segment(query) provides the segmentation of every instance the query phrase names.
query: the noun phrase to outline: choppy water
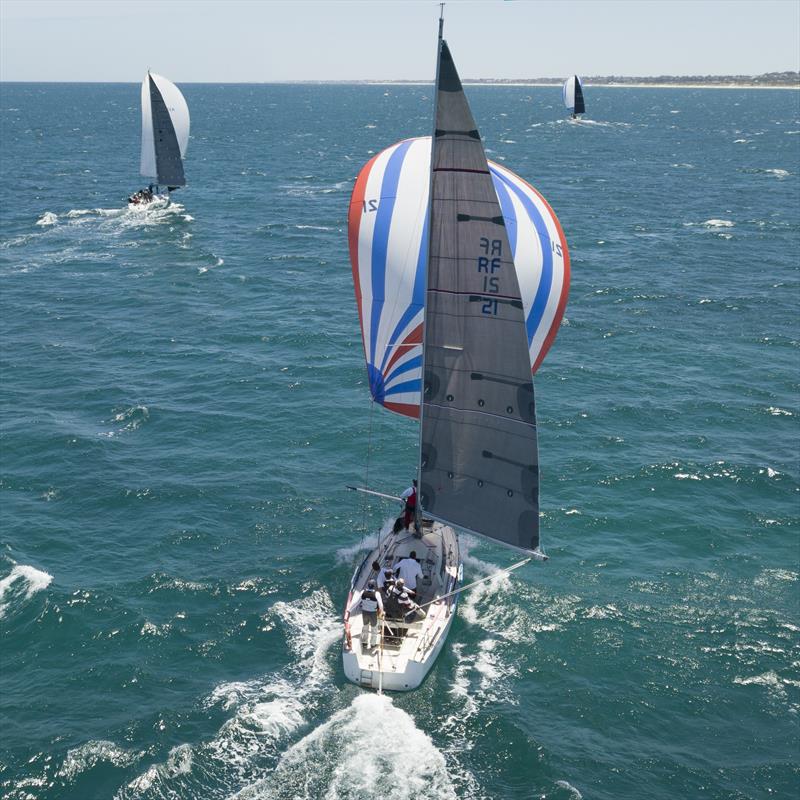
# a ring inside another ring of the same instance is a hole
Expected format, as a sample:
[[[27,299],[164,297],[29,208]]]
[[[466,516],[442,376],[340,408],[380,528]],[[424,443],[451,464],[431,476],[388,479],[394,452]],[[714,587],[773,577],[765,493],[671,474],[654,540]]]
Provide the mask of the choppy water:
[[[575,800],[582,798],[786,798],[797,794],[800,693],[799,410],[800,109],[796,91],[586,90],[590,120],[564,122],[557,89],[478,87],[468,92],[491,155],[533,182],[555,207],[570,243],[574,276],[566,321],[536,381],[543,471],[543,544],[552,560],[465,597],[445,650],[425,685],[413,694],[379,698],[345,682],[340,663],[340,612],[354,559],[394,508],[361,505],[342,486],[366,480],[389,491],[403,489],[417,460],[415,424],[369,408],[343,227],[352,180],[371,152],[430,128],[430,87],[185,86],[194,130],[180,204],[159,212],[127,211],[122,198],[138,186],[138,86],[1,85],[1,128],[2,552],[0,556],[1,714],[0,793],[10,798],[465,798]],[[474,579],[514,560],[503,549],[467,540],[466,576]]]

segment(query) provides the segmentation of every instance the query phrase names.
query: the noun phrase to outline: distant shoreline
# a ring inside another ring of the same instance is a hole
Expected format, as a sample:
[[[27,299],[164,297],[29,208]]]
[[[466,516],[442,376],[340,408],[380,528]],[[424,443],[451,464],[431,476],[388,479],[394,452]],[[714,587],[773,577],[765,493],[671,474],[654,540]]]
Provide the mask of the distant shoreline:
[[[585,81],[581,84],[585,87],[622,89],[629,88],[646,88],[669,89],[677,88],[694,89],[765,89],[800,90],[800,84],[793,85],[783,84],[715,83],[599,83],[595,84]],[[487,86],[492,87],[538,87],[561,88],[561,83],[541,82],[514,82],[472,81],[465,79],[462,84],[469,87]],[[342,84],[355,83],[360,85],[419,86],[432,86],[432,81],[403,81],[372,81],[342,82]],[[322,83],[339,83],[337,82],[318,82]]]

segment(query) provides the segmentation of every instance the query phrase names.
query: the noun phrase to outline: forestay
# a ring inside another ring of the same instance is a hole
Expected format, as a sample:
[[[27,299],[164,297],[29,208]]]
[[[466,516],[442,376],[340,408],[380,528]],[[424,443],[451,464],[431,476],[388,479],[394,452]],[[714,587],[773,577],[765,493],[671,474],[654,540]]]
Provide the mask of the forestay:
[[[424,386],[421,419],[421,504],[427,516],[530,552],[539,544],[538,455],[534,396],[524,308],[506,226],[481,140],[446,42],[440,45],[432,166],[429,247],[423,352]]]
[[[411,417],[418,417],[422,348],[423,290],[427,253],[426,226],[430,176],[430,136],[403,140],[376,155],[358,174],[349,208],[349,247],[372,399],[389,409]],[[531,370],[536,372],[554,340],[564,312],[569,288],[569,257],[565,237],[554,211],[534,188],[509,169],[492,161],[488,163],[516,266],[525,315]]]
[[[578,76],[575,75],[568,78],[564,83],[562,89],[562,96],[566,108],[575,114],[580,114],[585,113],[585,107],[581,82]]]
[[[142,132],[141,175],[155,179],[158,184],[174,187],[186,186],[182,159],[185,155],[188,143],[190,124],[188,107],[182,94],[174,84],[165,78],[149,72],[143,81],[141,98],[142,108]]]

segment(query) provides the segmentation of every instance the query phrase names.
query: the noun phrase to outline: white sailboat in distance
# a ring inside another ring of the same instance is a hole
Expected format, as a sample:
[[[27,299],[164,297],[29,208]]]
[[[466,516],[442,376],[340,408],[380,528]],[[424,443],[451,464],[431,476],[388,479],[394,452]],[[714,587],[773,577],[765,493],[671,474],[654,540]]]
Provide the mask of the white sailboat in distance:
[[[148,70],[141,87],[142,127],[141,158],[140,167],[141,175],[153,181],[149,186],[134,193],[128,199],[133,206],[148,205],[154,202],[168,203],[171,191],[186,185],[183,162],[188,144],[190,125],[190,118],[187,104],[180,90],[167,79]],[[161,193],[162,187],[166,189],[166,194]]]
[[[568,294],[569,260],[563,233],[554,213],[537,191],[505,168],[489,163],[439,21],[433,137],[403,141],[374,156],[357,177],[349,209],[350,253],[372,399],[390,410],[420,420],[419,492],[415,524],[382,537],[354,572],[344,613],[343,666],[349,681],[380,690],[411,690],[421,684],[442,648],[453,621],[462,584],[458,531],[473,533],[523,552],[526,558],[508,570],[543,556],[539,548],[539,473],[533,375],[556,335]],[[424,613],[392,614],[388,606],[382,625],[369,625],[376,603],[372,584],[384,568],[394,568],[413,551],[420,568],[414,600]]]
[[[566,80],[562,87],[562,96],[565,106],[571,113],[571,119],[578,119],[577,115],[585,113],[585,105],[582,88],[582,84],[578,75],[573,75]]]

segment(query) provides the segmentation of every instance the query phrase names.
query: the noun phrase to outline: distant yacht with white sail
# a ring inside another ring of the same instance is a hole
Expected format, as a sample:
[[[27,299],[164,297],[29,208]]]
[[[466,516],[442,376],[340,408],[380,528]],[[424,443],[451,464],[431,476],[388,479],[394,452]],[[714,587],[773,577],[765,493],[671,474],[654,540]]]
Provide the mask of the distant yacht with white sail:
[[[571,113],[571,119],[578,119],[577,115],[585,113],[585,105],[581,80],[577,75],[573,75],[564,82],[562,89],[562,95],[565,106]]]
[[[517,568],[533,558],[545,558],[539,548],[539,469],[534,390],[531,378],[552,344],[563,316],[569,285],[569,258],[563,232],[551,208],[535,189],[505,167],[489,162],[442,30],[440,19],[433,136],[402,141],[375,155],[359,173],[353,190],[348,217],[350,254],[372,401],[398,414],[419,419],[420,452],[414,520],[398,520],[393,531],[381,537],[354,572],[344,613],[343,666],[348,679],[364,687],[402,691],[417,688],[429,672],[449,633],[463,586],[458,532],[473,533],[522,552],[527,557],[505,571]],[[378,590],[389,569],[414,576],[414,594]],[[386,618],[375,619],[382,600]],[[388,497],[365,487],[359,491]],[[391,596],[399,605],[390,610]]]
[[[140,169],[141,175],[153,181],[149,186],[134,193],[128,199],[131,205],[148,205],[155,202],[168,204],[171,192],[186,185],[183,161],[188,144],[190,125],[190,118],[187,104],[180,90],[168,79],[149,71],[142,84],[141,95],[142,119],[142,136]]]

